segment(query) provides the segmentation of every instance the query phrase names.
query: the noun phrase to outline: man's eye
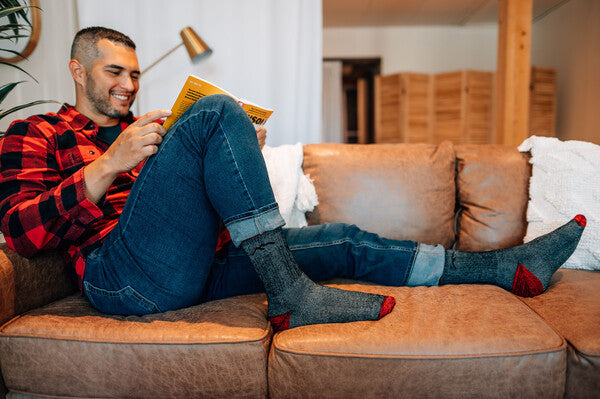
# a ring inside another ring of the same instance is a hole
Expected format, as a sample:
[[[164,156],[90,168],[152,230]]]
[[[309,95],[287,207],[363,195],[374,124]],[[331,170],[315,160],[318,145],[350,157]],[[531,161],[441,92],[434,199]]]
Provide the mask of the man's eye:
[[[115,76],[119,75],[119,72],[115,71],[108,71],[109,73],[115,75]]]

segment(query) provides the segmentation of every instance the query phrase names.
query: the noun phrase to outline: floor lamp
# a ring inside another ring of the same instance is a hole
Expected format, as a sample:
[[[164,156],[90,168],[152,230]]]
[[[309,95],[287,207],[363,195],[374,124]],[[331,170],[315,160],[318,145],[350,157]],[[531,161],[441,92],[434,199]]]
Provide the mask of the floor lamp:
[[[192,63],[197,63],[206,58],[212,54],[212,50],[191,27],[186,27],[179,32],[183,41],[167,52],[151,64],[141,72],[140,76],[148,72],[148,71],[182,46],[185,46]],[[140,112],[139,107],[139,100],[136,104],[137,115],[139,116]]]

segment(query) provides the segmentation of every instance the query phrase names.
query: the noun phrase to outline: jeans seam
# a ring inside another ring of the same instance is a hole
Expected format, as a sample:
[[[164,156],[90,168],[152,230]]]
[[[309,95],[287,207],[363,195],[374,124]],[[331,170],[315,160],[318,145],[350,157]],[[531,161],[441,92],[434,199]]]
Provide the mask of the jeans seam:
[[[138,200],[138,196],[137,193],[141,192],[146,182],[145,178],[141,180],[139,189],[137,189],[136,195],[131,206],[132,210],[134,209]],[[133,214],[133,211],[129,213],[127,220],[121,221],[119,217],[119,225],[121,225],[121,231],[124,232]],[[160,145],[156,155],[162,150],[171,139],[173,135],[169,135]],[[144,165],[144,169],[146,168],[146,164],[148,161],[148,157]],[[147,175],[150,171],[149,169],[144,172]],[[153,163],[149,168],[155,167]],[[137,177],[136,180],[137,183]]]
[[[299,250],[313,248],[332,246],[350,242],[353,240],[349,238],[339,239],[341,240],[329,241],[324,243],[322,242],[309,244],[297,245],[291,245],[289,246],[291,250]],[[360,242],[355,244],[355,246],[360,247],[368,247],[372,249],[379,250],[396,250],[406,252],[411,252],[415,249],[409,249],[404,247],[396,246],[385,246],[375,245],[365,242]]]
[[[128,285],[118,290],[108,290],[97,287],[90,283],[86,281],[84,283],[87,291],[91,291],[95,295],[97,295],[109,298],[118,298],[123,296],[128,295],[135,299],[138,304],[148,310],[154,311],[161,312],[160,308],[152,301],[147,298],[141,294],[130,285]],[[96,306],[93,300],[88,296],[93,305]]]
[[[220,120],[221,116],[219,112],[219,116],[218,125],[222,132],[230,152],[230,155],[235,165],[237,174],[239,175],[241,180],[244,187],[244,191],[246,195],[250,201],[253,208],[257,207],[256,206],[251,195],[250,194],[243,177],[239,172],[239,168],[240,169],[230,144],[226,131],[223,127]]]
[[[245,220],[252,219],[265,214],[274,210],[278,208],[278,204],[277,202],[273,202],[271,203],[266,205],[258,209],[261,210],[259,209],[269,208],[262,211],[258,213],[249,214],[248,216],[238,217],[240,216],[233,216],[234,219],[230,221],[229,220],[225,221],[224,219],[223,223],[227,226],[233,223],[240,222]]]
[[[413,256],[411,260],[409,271],[406,276],[406,278],[404,284],[408,283],[408,282],[413,271],[415,262],[421,246],[420,243],[417,243],[417,247]]]

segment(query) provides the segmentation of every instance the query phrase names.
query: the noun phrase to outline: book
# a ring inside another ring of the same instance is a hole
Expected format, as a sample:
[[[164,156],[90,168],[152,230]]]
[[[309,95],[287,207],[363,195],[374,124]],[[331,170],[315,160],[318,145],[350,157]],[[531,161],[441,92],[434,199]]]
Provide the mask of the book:
[[[193,75],[189,75],[172,108],[172,114],[165,121],[163,126],[168,130],[189,107],[199,99],[208,95],[219,94],[224,94],[230,96],[240,104],[250,118],[256,130],[263,126],[274,111],[255,104],[245,99],[240,99],[212,83]]]

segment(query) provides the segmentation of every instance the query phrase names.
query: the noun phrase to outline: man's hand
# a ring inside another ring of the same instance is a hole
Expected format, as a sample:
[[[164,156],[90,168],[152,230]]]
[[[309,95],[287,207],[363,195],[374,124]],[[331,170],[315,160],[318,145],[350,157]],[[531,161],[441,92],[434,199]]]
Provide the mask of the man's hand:
[[[266,128],[263,127],[265,126],[261,126],[259,130],[257,130],[257,135],[259,143],[261,150],[262,150],[265,145],[266,139]]]
[[[97,203],[106,192],[114,180],[120,173],[129,172],[145,159],[158,151],[158,146],[167,130],[161,125],[153,121],[171,115],[171,110],[158,110],[147,113],[126,128],[104,154],[84,168],[85,189],[86,195],[92,202]]]
[[[145,159],[158,151],[158,146],[167,130],[161,125],[153,121],[170,115],[172,111],[166,110],[158,110],[147,113],[126,128],[109,148],[101,157],[105,160],[107,165],[116,178],[119,173],[129,172]]]

